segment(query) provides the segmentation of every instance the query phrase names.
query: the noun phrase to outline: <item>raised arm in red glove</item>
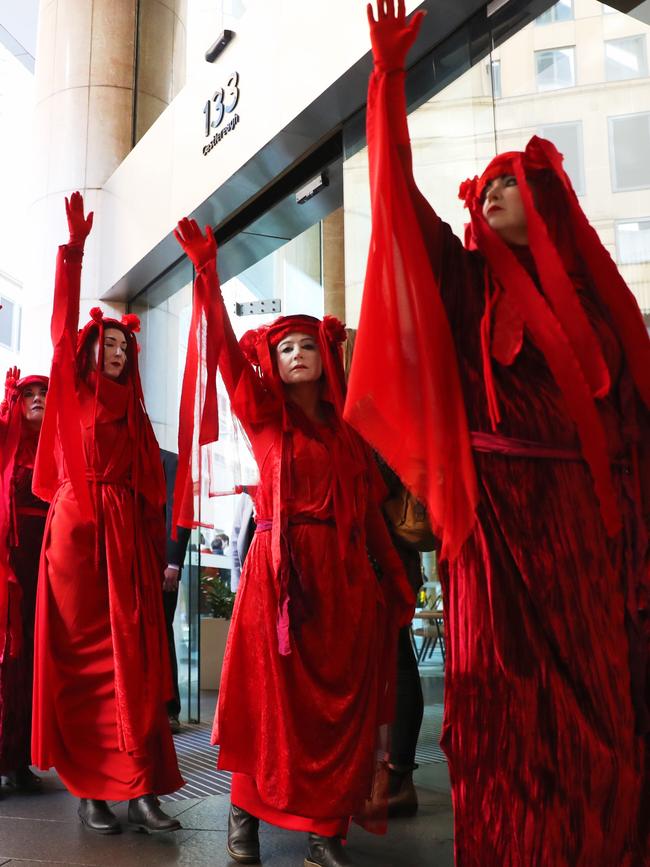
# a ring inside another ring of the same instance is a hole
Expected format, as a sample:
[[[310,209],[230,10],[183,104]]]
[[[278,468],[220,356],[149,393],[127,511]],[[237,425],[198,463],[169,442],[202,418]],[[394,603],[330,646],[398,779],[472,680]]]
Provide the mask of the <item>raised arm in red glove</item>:
[[[69,240],[68,245],[70,246],[83,248],[86,239],[92,228],[94,213],[90,212],[85,218],[84,213],[84,206],[82,194],[78,192],[74,192],[69,199],[65,198],[66,213],[69,230]]]
[[[217,246],[211,227],[206,225],[205,236],[194,219],[184,218],[179,221],[177,228],[174,231],[174,235],[197,271],[201,270],[204,266],[216,260]]]
[[[404,69],[406,57],[417,37],[425,11],[417,11],[407,22],[405,11],[405,0],[397,0],[396,9],[393,0],[387,2],[377,1],[377,21],[374,16],[372,4],[368,4],[367,9],[374,60],[376,66],[384,71]]]
[[[0,405],[0,418],[4,417],[8,411],[9,407],[16,385],[20,378],[20,369],[15,366],[8,368],[5,379],[5,390],[4,399]]]

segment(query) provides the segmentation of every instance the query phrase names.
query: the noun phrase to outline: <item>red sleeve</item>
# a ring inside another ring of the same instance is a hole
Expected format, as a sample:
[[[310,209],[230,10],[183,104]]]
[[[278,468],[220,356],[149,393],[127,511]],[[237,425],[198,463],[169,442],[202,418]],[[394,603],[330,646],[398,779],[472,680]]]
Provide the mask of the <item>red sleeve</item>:
[[[218,309],[221,340],[218,361],[218,368],[229,396],[232,408],[250,437],[254,439],[256,423],[263,420],[265,411],[276,403],[263,385],[253,366],[242,351],[232,326],[220,289],[215,262],[210,262],[197,275],[197,279],[205,280],[210,291],[214,293],[215,303]]]
[[[254,434],[254,424],[266,402],[266,393],[254,370],[240,349],[221,295],[215,257],[198,270],[194,280],[192,314],[179,408],[179,456],[174,495],[174,505],[172,519],[173,537],[178,526],[190,528],[194,525],[194,481],[192,475],[192,454],[203,446],[217,441],[219,430],[216,378],[219,368],[234,409],[252,441]],[[195,418],[199,419],[199,430],[195,431]]]
[[[51,501],[59,485],[59,468],[54,456],[60,453],[65,464],[65,474],[69,478],[82,513],[92,515],[93,511],[86,478],[86,465],[80,425],[81,413],[76,389],[75,356],[79,314],[79,303],[83,245],[61,245],[57,258],[51,333],[53,353],[46,406],[35,464],[33,483],[33,492],[43,500]]]
[[[418,499],[426,504],[435,533],[442,538],[443,556],[455,556],[473,524],[478,493],[455,348],[440,288],[446,249],[451,248],[464,264],[468,258],[417,189],[413,176],[406,112],[403,71],[385,71],[375,68],[370,81],[367,121],[372,217],[372,235],[359,325],[344,416],[381,455]]]

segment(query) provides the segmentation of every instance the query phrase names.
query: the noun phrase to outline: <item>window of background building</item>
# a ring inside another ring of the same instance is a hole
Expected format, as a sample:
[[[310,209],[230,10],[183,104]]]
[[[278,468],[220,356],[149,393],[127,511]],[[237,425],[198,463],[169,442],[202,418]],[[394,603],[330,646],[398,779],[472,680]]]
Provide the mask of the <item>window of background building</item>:
[[[575,47],[565,47],[538,51],[535,52],[535,62],[537,89],[541,91],[553,90],[571,87],[575,86]]]
[[[20,343],[20,320],[21,308],[16,302],[4,297],[0,297],[0,303],[3,307],[0,311],[0,345],[18,352]]]
[[[650,152],[650,112],[639,113],[609,118],[610,163],[612,176],[612,187],[615,192],[650,188],[650,161],[647,156]]]
[[[624,80],[644,77],[648,75],[645,34],[605,41],[605,74],[608,81]]]
[[[500,60],[492,60],[489,65],[489,69],[491,77],[492,94],[495,99],[500,98],[502,94],[501,79],[501,69]]]
[[[582,125],[580,121],[541,125],[538,129],[538,135],[553,142],[564,157],[564,166],[571,180],[577,194],[582,197],[585,193],[584,154],[583,144]]]
[[[605,14],[614,14],[618,12],[618,10],[605,4],[602,4],[602,13]]]
[[[535,23],[539,25],[543,25],[563,21],[572,20],[574,16],[572,0],[561,0],[538,17]]]
[[[619,264],[635,264],[650,262],[650,219],[616,222],[615,228],[617,259]]]

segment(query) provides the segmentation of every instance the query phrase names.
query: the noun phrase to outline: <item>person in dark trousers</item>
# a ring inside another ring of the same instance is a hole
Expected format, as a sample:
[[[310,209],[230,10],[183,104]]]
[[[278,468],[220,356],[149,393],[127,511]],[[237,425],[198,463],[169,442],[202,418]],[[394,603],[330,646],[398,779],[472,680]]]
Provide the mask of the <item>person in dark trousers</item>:
[[[178,454],[162,449],[160,450],[166,482],[167,497],[165,510],[166,524],[166,567],[164,571],[163,590],[163,602],[174,689],[174,696],[167,704],[167,710],[171,732],[176,733],[180,731],[179,715],[181,707],[178,680],[178,669],[173,628],[173,623],[178,600],[179,582],[190,536],[190,529],[177,526],[177,540],[172,539],[172,526],[173,496],[178,460]]]

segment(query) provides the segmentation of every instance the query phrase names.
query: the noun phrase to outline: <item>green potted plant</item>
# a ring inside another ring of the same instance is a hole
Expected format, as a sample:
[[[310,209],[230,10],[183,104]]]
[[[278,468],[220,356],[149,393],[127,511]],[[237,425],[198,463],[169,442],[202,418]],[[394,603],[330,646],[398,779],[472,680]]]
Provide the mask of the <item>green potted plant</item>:
[[[214,690],[219,688],[223,659],[235,597],[228,585],[221,577],[218,569],[208,568],[202,570],[200,581],[201,599],[200,648],[200,689]]]

